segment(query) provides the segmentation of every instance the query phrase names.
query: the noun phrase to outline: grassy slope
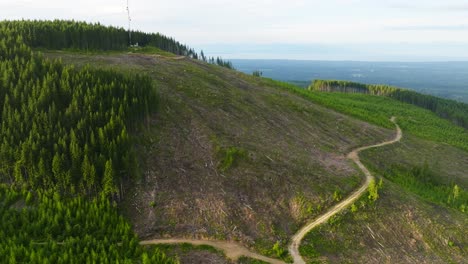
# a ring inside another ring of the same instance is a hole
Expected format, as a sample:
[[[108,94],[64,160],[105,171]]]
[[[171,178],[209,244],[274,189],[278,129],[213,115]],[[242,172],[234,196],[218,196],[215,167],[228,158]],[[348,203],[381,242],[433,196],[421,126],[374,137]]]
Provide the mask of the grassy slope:
[[[306,254],[310,261],[325,262],[346,262],[352,260],[363,263],[373,262],[404,263],[462,263],[463,257],[467,254],[465,246],[468,242],[466,235],[463,230],[468,223],[467,216],[459,211],[435,204],[416,195],[403,190],[400,186],[384,179],[384,187],[380,192],[380,197],[374,205],[353,213],[349,211],[334,225],[328,224],[310,233],[301,247],[302,252]],[[468,165],[468,153],[453,147],[419,139],[413,136],[406,135],[401,143],[374,150],[369,150],[361,154],[364,163],[375,170],[378,175],[382,175],[386,168],[394,164],[406,167],[421,166],[424,162],[428,163],[431,170],[435,171],[440,179],[446,182],[455,182],[466,189]]]
[[[468,242],[462,228],[468,224],[468,217],[460,211],[445,207],[431,200],[405,190],[400,186],[386,180],[380,198],[375,205],[354,213],[348,212],[333,224],[328,224],[310,233],[301,247],[301,251],[310,262],[347,262],[351,260],[365,263],[369,262],[410,263],[444,263],[451,262],[460,263],[467,253],[465,246]],[[468,179],[468,152],[464,151],[468,138],[466,131],[440,119],[427,111],[391,100],[372,96],[332,93],[307,93],[304,97],[357,117],[386,126],[386,120],[383,115],[391,114],[397,116],[404,131],[404,137],[401,143],[383,148],[369,150],[361,154],[364,163],[375,171],[377,175],[383,175],[393,166],[409,169],[426,165],[440,184],[450,185],[456,184],[466,191]],[[427,138],[433,141],[425,140],[420,138]]]
[[[302,96],[316,103],[346,114],[369,122],[384,127],[390,128],[394,125],[389,121],[388,116],[397,116],[399,125],[405,132],[415,135],[421,138],[442,143],[446,143],[468,151],[468,130],[453,124],[447,120],[440,118],[435,114],[428,110],[409,104],[397,101],[391,98],[361,94],[334,93],[310,91],[298,88],[294,86],[282,83],[284,88]],[[273,82],[268,80],[265,81]]]
[[[353,213],[349,211],[338,218],[335,223],[322,226],[308,234],[301,247],[301,252],[309,262],[330,263],[462,263],[467,253],[465,246],[467,242],[466,236],[463,232],[464,227],[468,224],[466,216],[457,211],[428,203],[416,196],[403,191],[400,187],[386,180],[380,193],[380,197],[374,205]]]
[[[374,127],[313,104],[302,96],[293,95],[279,88],[280,84],[192,61],[137,55],[123,55],[91,56],[80,54],[49,54],[62,57],[64,61],[81,64],[91,62],[95,65],[116,67],[147,72],[154,77],[160,89],[161,107],[159,114],[147,123],[147,129],[141,132],[140,143],[141,157],[146,161],[145,178],[129,192],[125,208],[141,236],[188,235],[226,239],[238,239],[260,250],[268,250],[277,239],[285,242],[305,219],[319,213],[318,206],[327,207],[332,203],[331,198],[336,186],[346,194],[358,185],[356,171],[350,163],[344,160],[343,154],[355,146],[369,144],[390,137],[391,131]],[[387,181],[375,208],[361,209],[356,216],[348,214],[338,227],[325,226],[318,232],[313,232],[309,239],[321,234],[327,248],[312,249],[324,260],[341,261],[360,259],[360,261],[443,262],[449,260],[459,260],[463,253],[459,246],[468,243],[460,234],[461,227],[466,225],[466,217],[457,211],[434,205],[402,190],[399,186]],[[411,122],[424,122],[419,113],[410,117],[402,106],[384,115],[398,114],[406,134],[402,143],[391,148],[390,152],[370,151],[362,154],[364,161],[378,171],[385,169],[385,164],[396,163],[410,165],[438,162],[434,169],[443,177],[455,181],[466,189],[467,153],[461,149],[408,136],[412,134],[436,140],[434,129],[419,134]],[[236,165],[223,172],[220,167],[230,146],[246,154],[237,156]],[[383,120],[382,112],[375,113],[366,120],[391,128]],[[314,102],[346,112],[342,109],[317,95]],[[351,109],[357,110],[363,105],[372,105],[371,101],[358,99]],[[372,110],[364,108],[349,114],[362,118]],[[338,103],[349,103],[348,99],[341,95],[335,95]],[[447,247],[448,240],[455,241],[454,247]],[[381,110],[388,111],[387,103],[381,105]]]
[[[91,62],[95,65],[108,65],[146,72],[153,76],[158,85],[161,101],[160,113],[151,120],[139,138],[141,158],[146,162],[144,177],[127,195],[125,210],[134,223],[136,230],[142,237],[179,236],[192,236],[239,240],[266,253],[277,240],[285,245],[290,237],[306,219],[318,214],[333,203],[333,193],[338,189],[345,195],[357,187],[362,178],[352,164],[345,159],[345,154],[354,147],[381,141],[391,136],[391,130],[381,129],[347,117],[316,105],[296,95],[258,83],[256,78],[199,62],[141,55],[108,55],[104,56],[75,54],[52,54],[48,56],[60,56],[65,62],[80,63]],[[244,154],[235,156],[233,166],[223,171],[220,164],[227,159],[228,148],[234,148]]]

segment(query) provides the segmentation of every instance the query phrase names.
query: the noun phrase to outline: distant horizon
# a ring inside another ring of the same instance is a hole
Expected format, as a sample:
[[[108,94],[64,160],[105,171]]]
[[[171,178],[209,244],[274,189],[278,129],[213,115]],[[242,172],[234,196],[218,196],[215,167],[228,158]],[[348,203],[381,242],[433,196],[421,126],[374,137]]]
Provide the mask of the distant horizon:
[[[468,44],[456,43],[448,45],[443,45],[439,43],[421,44],[407,43],[381,43],[367,44],[363,43],[345,44],[291,44],[285,43],[263,44],[256,44],[238,43],[224,44],[219,43],[215,44],[195,45],[196,50],[204,50],[205,54],[216,57],[219,56],[227,59],[279,60],[330,61],[352,61],[375,62],[468,62],[468,56],[467,51]]]
[[[247,74],[251,74],[255,71],[261,71],[264,77],[285,81],[292,82],[301,86],[305,87],[312,81],[317,79],[332,80],[343,80],[361,83],[372,84],[382,84],[409,89],[413,89],[423,93],[426,93],[468,103],[468,62],[374,62],[352,61],[328,61],[306,60],[270,60],[232,59],[233,66],[239,71]]]
[[[235,58],[229,58],[229,60],[234,61],[289,61],[303,61],[308,62],[306,61],[315,62],[353,62],[374,63],[468,63],[468,59],[466,60],[452,60],[454,61],[449,60],[443,61],[444,60],[439,61],[435,60],[433,61],[427,60],[429,61],[401,61],[397,60],[393,61],[389,60],[388,61],[378,60],[373,61],[371,60],[348,60],[332,59],[328,60],[312,59],[274,59],[276,58],[267,59]]]
[[[332,0],[328,1],[312,0],[299,0],[283,1],[279,0],[257,1],[238,0],[168,1],[130,0],[130,11],[133,29],[149,32],[157,32],[173,38],[199,51],[203,49],[208,56],[220,56],[227,59],[276,59],[342,61],[409,61],[421,62],[442,61],[468,61],[468,3],[464,0],[417,0],[409,2],[404,0],[374,1],[370,0],[356,1]],[[0,17],[7,20],[22,19],[66,19],[93,22],[127,28],[128,24],[126,6],[126,1],[104,0],[83,0],[79,2],[68,0],[27,0],[5,1],[0,0]]]

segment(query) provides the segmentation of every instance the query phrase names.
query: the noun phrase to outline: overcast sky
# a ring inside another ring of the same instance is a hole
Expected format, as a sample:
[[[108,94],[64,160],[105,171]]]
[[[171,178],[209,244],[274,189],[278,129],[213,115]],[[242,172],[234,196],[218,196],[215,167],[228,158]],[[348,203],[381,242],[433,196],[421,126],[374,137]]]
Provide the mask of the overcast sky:
[[[204,48],[207,53],[214,55],[222,55],[227,58],[256,58],[342,60],[468,60],[468,0],[279,0],[228,0],[201,0],[191,1],[169,0],[164,1],[150,0],[130,0],[130,8],[133,28],[145,31],[160,32],[198,49]],[[0,19],[51,19],[55,18],[83,20],[126,27],[127,23],[126,8],[126,0],[0,0]]]

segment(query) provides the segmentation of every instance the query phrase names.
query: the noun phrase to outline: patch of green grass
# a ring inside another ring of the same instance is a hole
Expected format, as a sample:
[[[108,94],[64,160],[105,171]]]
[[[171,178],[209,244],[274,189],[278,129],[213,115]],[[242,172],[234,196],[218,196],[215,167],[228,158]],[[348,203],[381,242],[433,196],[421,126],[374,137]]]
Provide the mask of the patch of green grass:
[[[237,165],[240,160],[243,160],[247,158],[247,151],[244,149],[236,147],[230,147],[226,148],[218,148],[218,154],[221,158],[219,166],[219,168],[222,172],[226,171],[232,167]]]
[[[391,181],[401,186],[406,190],[416,194],[425,199],[432,202],[459,210],[464,213],[468,213],[468,192],[461,187],[455,184],[445,184],[438,180],[434,173],[429,169],[427,165],[420,167],[406,168],[402,166],[397,166],[395,165],[384,173],[384,176]]]
[[[300,248],[300,252],[302,256],[306,257],[308,259],[314,259],[327,254],[336,254],[342,250],[341,245],[336,239],[331,239],[325,231],[324,233],[321,226],[319,228],[309,233],[304,240]]]
[[[292,258],[288,251],[287,247],[288,239],[285,238],[279,241],[273,242],[269,240],[263,239],[256,239],[255,242],[254,246],[257,252],[258,252],[263,255],[273,258],[277,258],[282,260],[288,263],[292,262]]]
[[[239,258],[237,262],[239,264],[268,264],[268,262],[266,262],[259,260],[243,256]]]
[[[158,55],[169,57],[173,57],[177,56],[175,54],[170,52],[164,51],[156,47],[150,46],[145,46],[143,47],[131,47],[129,48],[129,52],[141,54],[145,54]]]
[[[182,243],[180,244],[163,244],[153,245],[150,247],[154,247],[159,249],[164,252],[169,251],[179,250],[184,253],[186,253],[192,251],[207,251],[212,253],[224,255],[223,251],[217,249],[211,246],[207,245],[195,245],[188,243]]]
[[[42,52],[52,54],[60,54],[67,53],[65,54],[86,55],[116,55],[128,52],[137,54],[160,55],[166,57],[174,57],[178,56],[173,53],[162,50],[156,47],[150,46],[146,46],[142,47],[129,47],[128,49],[114,50],[104,50],[106,51],[89,49],[90,50],[77,49],[73,49],[69,48],[58,50],[52,50],[41,48],[34,48],[33,50],[37,52]]]
[[[43,48],[33,48],[33,51],[42,53],[53,54],[64,54],[85,55],[116,55],[121,54],[127,50],[105,50],[107,51],[96,50],[88,49],[90,50],[77,49],[73,49],[69,48],[58,50],[51,50]]]

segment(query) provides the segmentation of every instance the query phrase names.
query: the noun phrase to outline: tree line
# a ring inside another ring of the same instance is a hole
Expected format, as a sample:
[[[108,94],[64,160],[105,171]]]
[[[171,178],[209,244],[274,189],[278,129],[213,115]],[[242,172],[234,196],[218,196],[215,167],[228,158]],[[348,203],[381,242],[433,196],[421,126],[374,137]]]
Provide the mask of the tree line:
[[[101,193],[111,196],[119,193],[119,186],[135,174],[136,160],[132,150],[128,131],[154,110],[157,104],[156,91],[152,80],[148,76],[123,74],[110,70],[100,70],[87,67],[76,69],[72,66],[65,66],[57,61],[49,61],[38,55],[32,53],[19,34],[13,34],[9,31],[0,30],[0,181],[20,186],[32,188],[53,189],[62,193],[93,195]]]
[[[468,129],[468,104],[463,103],[430,95],[423,94],[410,90],[384,85],[374,85],[364,84],[346,81],[332,80],[316,80],[309,86],[309,90],[331,92],[358,93],[362,93],[390,97],[400,101],[418,106],[429,110],[441,117],[449,120],[455,124]]]
[[[75,50],[92,50],[96,51],[125,50],[131,45],[146,46],[150,46],[182,56],[186,56],[231,69],[233,69],[232,63],[221,58],[207,57],[204,55],[203,51],[199,54],[192,48],[164,35],[157,33],[147,33],[139,31],[131,31],[131,43],[128,30],[121,28],[110,26],[104,26],[99,23],[89,23],[70,20],[55,20],[51,21],[35,20],[26,20],[6,21],[0,22],[0,28],[10,34],[13,32],[22,36],[23,40],[28,47],[56,50],[68,49]]]
[[[138,123],[154,111],[157,104],[156,88],[149,77],[136,74],[124,74],[111,70],[101,70],[88,67],[76,69],[72,66],[65,66],[59,61],[50,61],[33,52],[21,34],[12,29],[0,26],[0,244],[0,262],[17,263],[179,263],[156,249],[148,249],[141,246],[131,227],[117,211],[116,200],[120,193],[120,184],[134,177],[137,164],[131,145],[130,131],[138,128]]]
[[[191,56],[196,52],[187,46],[180,43],[172,38],[156,33],[151,34],[138,31],[131,31],[131,35],[132,43],[130,41],[128,31],[123,28],[119,28],[111,26],[104,26],[99,23],[89,23],[70,20],[55,20],[51,21],[35,20],[19,20],[15,21],[4,21],[0,22],[0,27],[9,32],[13,31],[17,34],[21,35],[25,43],[32,48],[39,48],[59,50],[64,49],[89,50],[124,50],[128,48],[130,44],[136,44],[143,46],[153,46],[165,51],[173,53],[177,55]]]

